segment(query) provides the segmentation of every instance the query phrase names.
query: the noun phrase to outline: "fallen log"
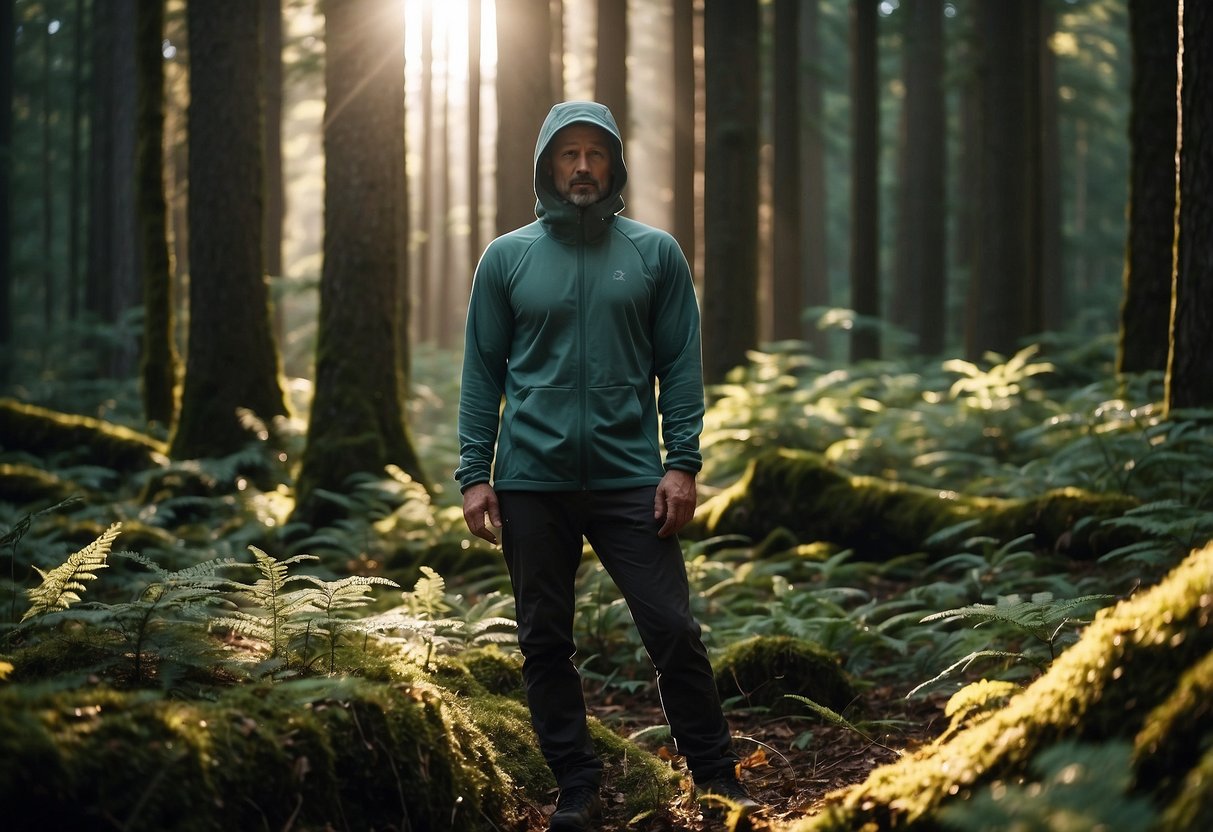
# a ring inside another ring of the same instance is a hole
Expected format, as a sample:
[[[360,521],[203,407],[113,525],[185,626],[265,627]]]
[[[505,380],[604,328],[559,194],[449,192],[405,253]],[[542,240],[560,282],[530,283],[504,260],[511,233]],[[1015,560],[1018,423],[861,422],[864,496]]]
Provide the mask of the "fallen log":
[[[826,542],[854,550],[858,556],[879,559],[927,550],[924,542],[943,529],[970,521],[966,536],[986,535],[1005,542],[1032,533],[1039,548],[1079,558],[1096,557],[1135,540],[1130,531],[1103,526],[1097,521],[1119,516],[1139,503],[1133,498],[1115,494],[1097,494],[1074,488],[1057,489],[1028,499],[981,497],[905,484],[875,477],[853,475],[826,462],[820,455],[800,451],[780,450],[764,454],[751,462],[742,477],[733,485],[702,504],[684,534],[695,539],[721,535],[744,535],[758,542],[782,527],[803,543]]]

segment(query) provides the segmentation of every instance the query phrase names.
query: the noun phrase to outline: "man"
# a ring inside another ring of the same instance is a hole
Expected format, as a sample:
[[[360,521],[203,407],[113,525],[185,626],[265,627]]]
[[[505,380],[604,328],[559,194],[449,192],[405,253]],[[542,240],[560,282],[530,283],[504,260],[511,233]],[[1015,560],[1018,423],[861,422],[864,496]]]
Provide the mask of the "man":
[[[461,454],[456,475],[463,493],[464,516],[472,533],[494,544],[498,528],[516,602],[527,699],[540,746],[561,790],[551,830],[590,829],[601,808],[599,793],[602,767],[590,740],[572,633],[577,573],[584,535],[621,591],[656,670],[661,700],[678,749],[685,757],[699,790],[732,800],[748,811],[756,806],[736,779],[736,763],[709,661],[690,607],[685,567],[675,533],[694,516],[704,402],[698,308],[689,269],[677,243],[667,233],[619,216],[627,176],[618,128],[608,108],[589,101],[554,105],[540,131],[535,153],[536,221],[491,242],[477,267],[468,312],[459,419]],[[658,450],[658,414],[666,459]]]

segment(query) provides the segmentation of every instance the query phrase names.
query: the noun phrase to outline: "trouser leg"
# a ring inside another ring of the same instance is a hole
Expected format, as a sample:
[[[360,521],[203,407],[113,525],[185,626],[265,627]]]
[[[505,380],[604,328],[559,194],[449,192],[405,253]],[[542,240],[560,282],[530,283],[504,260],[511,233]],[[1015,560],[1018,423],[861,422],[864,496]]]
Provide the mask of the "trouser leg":
[[[519,645],[524,658],[523,675],[532,722],[545,758],[562,790],[581,785],[598,787],[602,766],[592,746],[586,722],[586,711],[580,676],[572,660],[575,650],[572,632],[575,603],[575,579],[582,552],[582,533],[569,494],[503,491],[498,494],[503,519],[502,544],[515,598]]]
[[[658,538],[659,524],[653,517],[654,487],[594,493],[584,533],[626,600],[642,640],[656,668],[660,698],[676,744],[696,780],[702,782],[733,772],[737,759],[731,749],[731,736],[722,710],[708,655],[701,639],[701,630],[690,609],[689,588],[680,546],[674,538]]]

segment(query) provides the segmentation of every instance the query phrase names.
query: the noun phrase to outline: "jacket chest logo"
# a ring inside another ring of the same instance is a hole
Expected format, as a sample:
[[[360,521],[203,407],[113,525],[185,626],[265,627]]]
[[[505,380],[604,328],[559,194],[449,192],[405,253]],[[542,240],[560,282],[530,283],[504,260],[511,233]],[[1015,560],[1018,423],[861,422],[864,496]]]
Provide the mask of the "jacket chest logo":
[[[615,270],[611,278],[616,281],[626,281],[626,273],[621,270]]]

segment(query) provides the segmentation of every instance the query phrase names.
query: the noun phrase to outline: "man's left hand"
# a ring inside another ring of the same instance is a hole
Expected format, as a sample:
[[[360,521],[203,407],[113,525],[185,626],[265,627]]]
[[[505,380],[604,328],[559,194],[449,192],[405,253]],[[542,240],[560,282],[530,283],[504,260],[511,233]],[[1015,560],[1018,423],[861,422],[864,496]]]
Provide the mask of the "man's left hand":
[[[658,537],[665,538],[675,534],[691,520],[695,512],[697,497],[695,475],[689,472],[670,468],[657,486],[655,501],[654,518],[663,522],[658,532]]]

